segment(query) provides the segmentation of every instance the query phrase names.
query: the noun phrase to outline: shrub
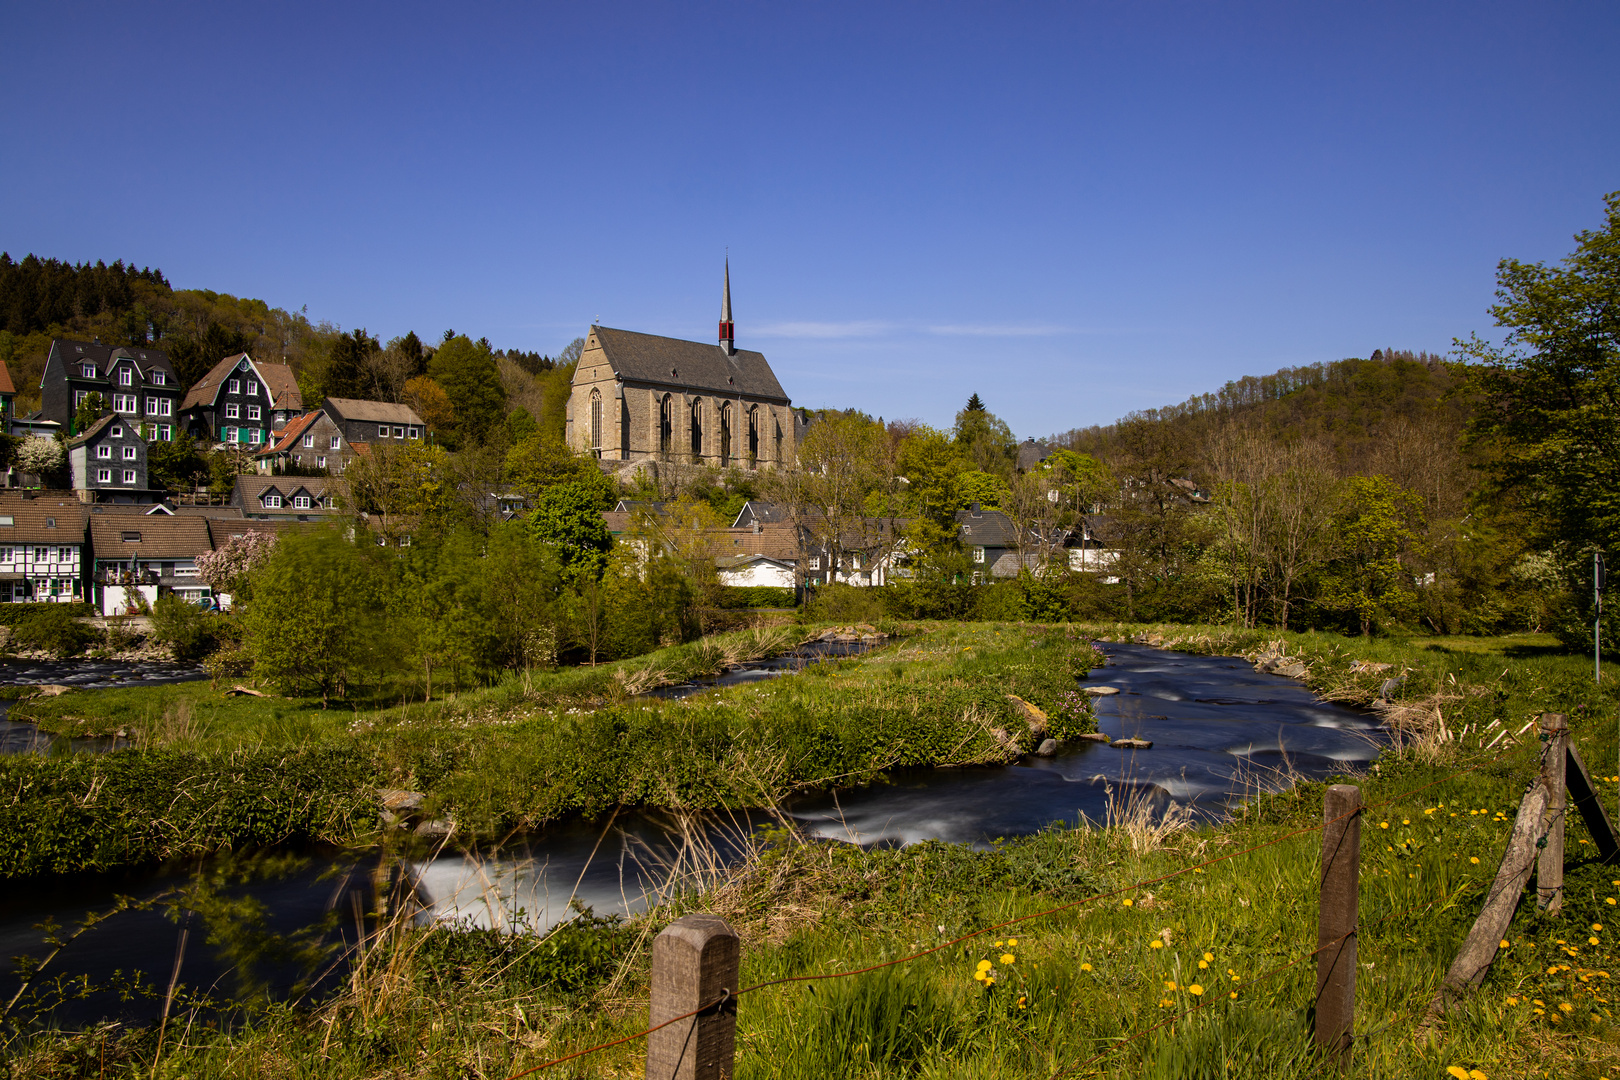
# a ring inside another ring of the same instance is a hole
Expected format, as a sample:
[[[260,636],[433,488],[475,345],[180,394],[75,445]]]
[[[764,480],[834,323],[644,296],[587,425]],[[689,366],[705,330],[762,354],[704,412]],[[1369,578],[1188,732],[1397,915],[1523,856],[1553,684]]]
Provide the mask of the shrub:
[[[70,609],[73,605],[37,603],[19,606],[25,609],[25,614],[13,617],[10,644],[15,648],[43,650],[61,659],[77,655],[99,636],[91,627],[78,621]]]
[[[872,622],[885,616],[884,590],[880,588],[860,587],[843,584],[829,584],[815,589],[803,610],[803,620],[813,622]]]
[[[730,609],[789,608],[796,605],[795,589],[785,587],[755,586],[729,586],[720,590],[718,601],[720,607]]]
[[[175,661],[191,664],[201,660],[219,649],[223,639],[234,637],[234,624],[227,616],[210,614],[189,601],[171,593],[159,597],[151,612],[152,639],[169,647]]]

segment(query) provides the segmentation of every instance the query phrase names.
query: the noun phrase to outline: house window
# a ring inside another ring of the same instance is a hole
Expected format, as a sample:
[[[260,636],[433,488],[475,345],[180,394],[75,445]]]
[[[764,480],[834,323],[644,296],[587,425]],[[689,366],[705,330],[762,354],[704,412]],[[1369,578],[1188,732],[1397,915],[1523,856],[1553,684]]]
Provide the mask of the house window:
[[[226,443],[235,445],[238,441],[238,429],[234,427],[226,427],[224,430],[224,436]]]
[[[159,416],[168,417],[172,415],[172,408],[173,404],[172,399],[162,398],[159,402]]]
[[[341,448],[341,436],[335,435],[330,437],[330,444],[329,449],[336,451]]]
[[[160,405],[161,399],[154,397],[148,396],[146,400],[146,415],[153,416],[159,415]]]
[[[83,402],[89,395],[89,391],[76,391],[74,397],[75,410],[82,406]]]
[[[35,547],[33,550],[33,560],[36,562],[44,562],[48,560],[48,549],[44,547]]]
[[[250,438],[249,440],[252,445],[258,445],[261,443],[262,435],[261,429],[252,429],[250,432]]]
[[[282,497],[279,495],[271,495],[267,494],[262,498],[263,506],[268,509],[279,509],[282,505]]]
[[[981,546],[976,546],[973,551],[973,562],[980,564],[984,564],[986,555],[985,548]]]
[[[393,428],[393,437],[397,439],[403,439],[405,434],[404,429],[405,428],[397,426]]]
[[[172,441],[172,426],[167,424],[158,426],[158,437],[160,441]]]
[[[134,446],[126,446],[122,448],[122,460],[131,461],[137,460],[138,456],[137,448]]]
[[[166,375],[163,371],[155,370],[150,373],[150,378],[153,385],[162,386],[166,385]]]
[[[285,423],[286,419],[286,414],[280,410],[274,413],[273,423],[278,427]]]
[[[0,547],[0,562],[9,563],[13,561],[13,549],[9,547]]]
[[[313,448],[315,438],[313,434],[307,434],[303,437],[302,446],[306,448]]]
[[[326,462],[327,460],[325,456],[319,456],[317,459],[317,467],[323,469],[327,467]]]
[[[231,379],[228,383],[227,392],[233,394],[239,394],[241,391],[241,381],[237,379]]]
[[[115,425],[110,429],[109,434],[111,438],[117,439],[123,437],[123,431],[121,427]]]
[[[821,565],[821,560],[819,556],[813,556],[809,558],[809,568],[812,570],[819,570]]]
[[[112,469],[103,467],[98,469],[97,476],[97,482],[104,484],[111,483],[112,477]]]
[[[119,368],[119,385],[128,387],[133,385],[133,370],[127,366]]]
[[[109,460],[112,458],[112,446],[104,444],[96,446],[96,455],[98,459]]]
[[[387,425],[379,425],[378,430],[378,438],[387,438],[389,435],[389,429]]]
[[[304,495],[293,497],[293,504],[295,509],[310,509],[311,505],[311,500],[309,496]]]
[[[254,405],[248,405],[248,420],[261,420],[261,410],[260,406]]]
[[[87,378],[92,378],[96,377],[96,369],[95,364],[87,363],[81,365],[81,376]]]
[[[134,414],[138,413],[139,404],[137,395],[114,394],[114,410],[119,413]]]
[[[258,392],[258,384],[254,381],[250,380],[246,383],[245,394],[248,396],[257,396]]]
[[[399,546],[403,548],[411,546],[411,539],[409,535],[403,536],[399,539]]]
[[[65,562],[69,562],[73,561],[74,553],[72,548],[68,547],[59,547],[57,553],[57,557],[59,561]]]
[[[123,472],[123,483],[128,484],[134,484],[137,480],[136,470],[126,469]]]
[[[226,405],[226,410],[225,414],[227,419],[240,419],[240,406],[235,403],[230,403]]]
[[[408,438],[414,440],[419,438],[419,429],[415,426],[408,426]]]

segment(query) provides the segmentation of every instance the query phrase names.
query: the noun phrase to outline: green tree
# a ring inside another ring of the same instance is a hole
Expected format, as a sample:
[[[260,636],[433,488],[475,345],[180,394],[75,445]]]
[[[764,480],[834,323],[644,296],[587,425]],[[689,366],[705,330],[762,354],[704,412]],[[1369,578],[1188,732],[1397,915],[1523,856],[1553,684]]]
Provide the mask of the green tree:
[[[540,496],[528,520],[528,529],[534,538],[554,551],[566,577],[574,581],[599,578],[612,545],[612,539],[602,515],[603,507],[598,494],[586,485],[575,482],[553,485]]]
[[[370,357],[381,349],[379,343],[362,328],[348,333],[340,334],[334,342],[328,357],[323,383],[326,396],[349,399],[363,399],[368,397],[372,382],[369,370]]]
[[[324,705],[331,696],[343,696],[368,676],[375,678],[385,672],[399,651],[385,636],[386,579],[372,559],[376,548],[360,548],[334,529],[311,532],[288,532],[280,537],[269,558],[252,575],[252,600],[243,607],[241,616],[256,672],[285,694],[319,694]]]
[[[190,489],[199,477],[207,475],[208,468],[190,435],[183,432],[170,441],[156,441],[150,444],[148,458],[150,481],[154,487],[161,487],[173,490]]]
[[[560,439],[547,432],[535,431],[516,443],[505,455],[505,471],[509,485],[516,491],[535,498],[552,486],[562,483],[579,483],[591,489],[604,509],[611,506],[616,494],[613,483],[592,460],[569,450]]]
[[[1383,476],[1356,476],[1346,480],[1339,510],[1331,525],[1336,554],[1324,574],[1317,601],[1324,609],[1352,614],[1363,636],[1369,635],[1376,623],[1410,613],[1416,600],[1411,576],[1401,559],[1417,542],[1421,525],[1422,499]]]
[[[497,360],[486,341],[474,343],[463,335],[457,335],[444,342],[435,352],[429,363],[429,376],[444,390],[454,410],[456,437],[464,444],[481,444],[505,419],[506,394],[499,375]]]
[[[963,457],[972,463],[975,469],[1010,479],[1016,460],[1016,444],[1009,426],[1003,421],[988,411],[975,393],[964,409],[957,413],[953,435],[953,440]]]
[[[1497,324],[1509,330],[1501,347],[1473,338],[1459,347],[1484,365],[1473,369],[1473,383],[1480,395],[1479,410],[1469,430],[1470,444],[1483,455],[1499,494],[1514,497],[1528,509],[1535,540],[1570,561],[1587,548],[1614,551],[1620,538],[1620,351],[1620,191],[1605,195],[1606,219],[1602,228],[1576,234],[1577,249],[1557,266],[1506,259],[1497,266],[1497,303],[1489,309]]]
[[[905,502],[912,519],[907,531],[908,547],[914,560],[924,558],[957,546],[956,510],[960,508],[956,481],[969,467],[947,433],[919,424],[900,443],[897,458],[898,473],[905,481]]]
[[[84,432],[99,419],[110,411],[103,396],[98,392],[92,391],[80,402],[76,410],[72,426],[72,434],[78,434]]]

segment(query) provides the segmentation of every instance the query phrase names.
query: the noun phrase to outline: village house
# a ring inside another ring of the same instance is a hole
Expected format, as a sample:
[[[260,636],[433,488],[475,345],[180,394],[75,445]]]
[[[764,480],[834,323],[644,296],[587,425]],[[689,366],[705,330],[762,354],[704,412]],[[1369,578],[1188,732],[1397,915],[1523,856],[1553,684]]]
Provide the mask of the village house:
[[[208,522],[202,518],[161,514],[91,514],[89,521],[90,544],[94,560],[94,605],[103,616],[123,614],[155,603],[160,595],[171,592],[194,603],[210,598],[210,589],[198,576],[196,557],[213,549]]]
[[[275,440],[254,456],[259,474],[274,475],[290,471],[324,471],[332,475],[341,475],[352,455],[342,430],[327,411],[319,409],[295,417],[275,433]]]
[[[37,497],[9,493],[0,499],[0,602],[74,602],[84,599],[88,564],[85,555],[87,507],[73,497]]]
[[[337,512],[339,501],[345,492],[341,481],[325,477],[243,475],[236,478],[230,502],[245,518],[263,520],[310,521],[328,520]]]
[[[39,419],[55,422],[73,434],[77,410],[91,394],[99,394],[105,406],[148,441],[171,441],[177,429],[177,404],[182,393],[167,353],[147,346],[105,346],[98,343],[56,339],[51,344],[40,385],[41,401]]]
[[[289,365],[255,361],[246,352],[222,358],[211,371],[188,391],[181,406],[179,423],[197,440],[258,448],[268,442],[270,432],[284,426],[290,418],[304,411],[302,397],[293,372]]]
[[[157,495],[148,488],[147,445],[136,424],[115,412],[101,417],[82,433],[68,440],[66,448],[72,487],[83,501],[153,502]]]
[[[5,362],[0,361],[0,432],[10,432],[12,423],[15,419],[14,401],[16,394],[14,383]]]
[[[393,445],[419,444],[428,434],[425,423],[410,407],[403,404],[339,398],[327,398],[321,407],[337,430],[333,440],[340,438],[350,445],[367,443]],[[334,451],[342,448],[340,443],[332,440],[329,450]]]
[[[789,399],[762,353],[736,349],[727,268],[718,345],[714,345],[592,325],[574,375],[566,420],[566,442],[575,452],[588,453],[606,462],[657,462],[753,469],[773,467],[796,460],[796,419]]]

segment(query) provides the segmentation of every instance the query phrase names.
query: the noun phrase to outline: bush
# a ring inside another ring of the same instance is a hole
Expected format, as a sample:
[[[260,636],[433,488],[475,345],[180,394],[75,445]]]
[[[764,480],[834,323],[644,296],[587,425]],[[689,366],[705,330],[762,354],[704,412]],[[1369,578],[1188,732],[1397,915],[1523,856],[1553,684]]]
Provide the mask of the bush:
[[[24,613],[10,618],[12,632],[10,642],[13,648],[45,651],[60,659],[77,655],[100,636],[90,626],[78,621],[71,609],[80,605],[35,603],[18,606]]]
[[[815,588],[803,610],[802,618],[809,622],[873,622],[885,616],[885,588],[861,587],[836,583]]]
[[[170,592],[159,597],[151,612],[152,640],[169,647],[175,661],[194,664],[220,649],[222,640],[233,637],[234,625],[227,616],[210,614],[194,604]]]
[[[76,617],[92,617],[98,614],[93,605],[83,602],[77,602],[53,604],[41,604],[29,602],[0,603],[0,625],[11,626],[31,619],[39,607],[52,607]]]
[[[786,587],[754,586],[727,586],[719,591],[718,607],[729,609],[790,608],[796,605],[795,589]]]

